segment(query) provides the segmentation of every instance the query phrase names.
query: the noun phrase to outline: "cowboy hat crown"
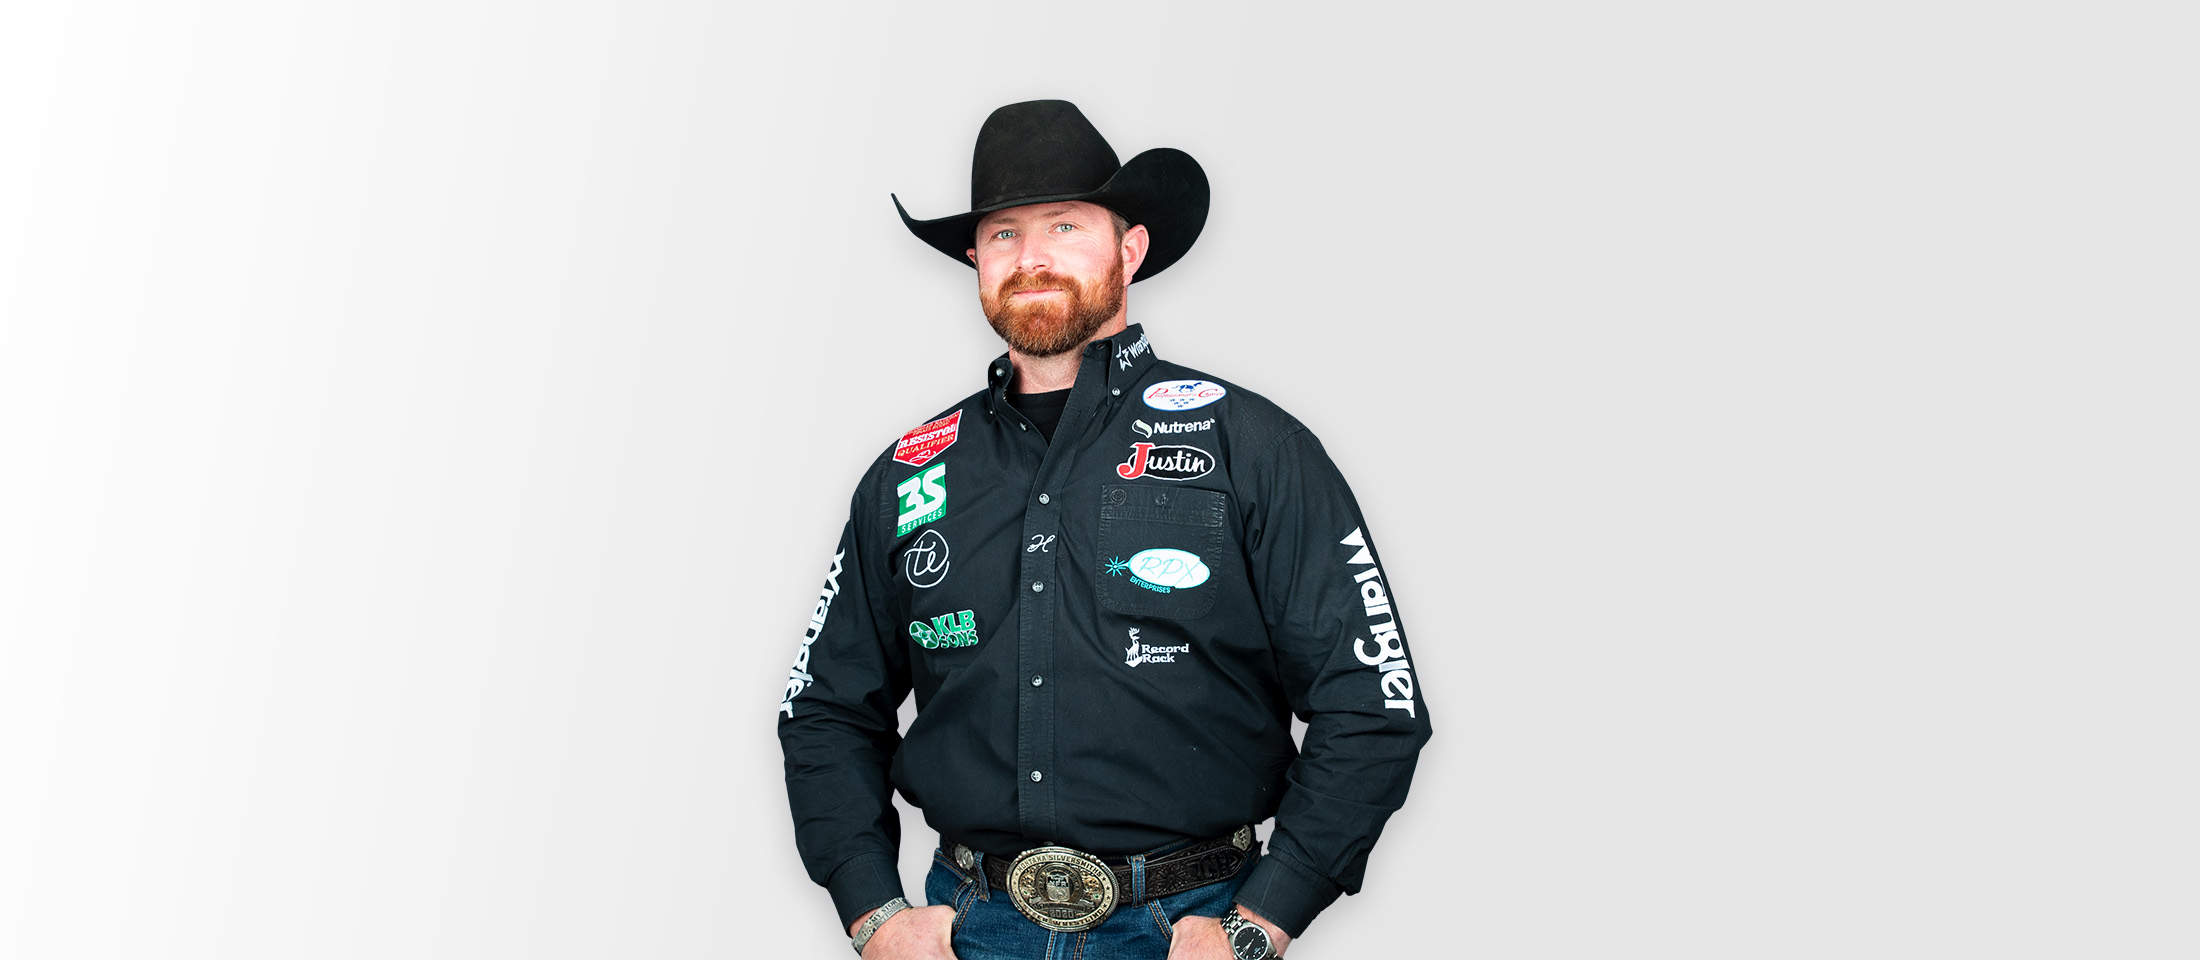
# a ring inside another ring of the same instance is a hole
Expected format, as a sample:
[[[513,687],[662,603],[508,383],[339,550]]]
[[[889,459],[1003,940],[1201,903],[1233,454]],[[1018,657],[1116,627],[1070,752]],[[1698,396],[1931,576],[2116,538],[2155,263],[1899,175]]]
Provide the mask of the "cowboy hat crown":
[[[1201,166],[1184,151],[1164,147],[1147,150],[1120,164],[1113,149],[1073,103],[1057,100],[1039,100],[1008,105],[995,110],[981,127],[973,157],[970,212],[932,220],[915,220],[890,193],[904,225],[918,238],[965,266],[977,222],[990,212],[1036,203],[1083,201],[1107,207],[1135,225],[1146,225],[1150,238],[1148,252],[1132,283],[1154,276],[1183,256],[1201,232],[1209,205],[1209,184]]]

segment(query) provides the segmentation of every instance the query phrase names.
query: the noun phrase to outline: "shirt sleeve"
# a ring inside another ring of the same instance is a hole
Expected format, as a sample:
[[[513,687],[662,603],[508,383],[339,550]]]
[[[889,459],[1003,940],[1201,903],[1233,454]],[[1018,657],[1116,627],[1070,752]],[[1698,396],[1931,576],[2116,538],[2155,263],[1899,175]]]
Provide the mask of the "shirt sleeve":
[[[1302,428],[1277,441],[1270,459],[1240,482],[1247,497],[1246,541],[1252,579],[1271,638],[1285,694],[1294,713],[1308,724],[1300,754],[1288,769],[1268,848],[1237,895],[1237,900],[1295,937],[1339,895],[1359,892],[1369,854],[1389,816],[1404,803],[1420,749],[1431,736],[1429,715],[1379,556],[1348,485],[1317,439]]]
[[[909,689],[903,652],[882,635],[884,591],[874,534],[877,512],[868,482],[858,490],[785,683],[777,721],[797,845],[810,878],[830,891],[843,930],[866,912],[904,893],[898,870],[900,819],[891,801],[890,764],[899,743],[897,710]]]

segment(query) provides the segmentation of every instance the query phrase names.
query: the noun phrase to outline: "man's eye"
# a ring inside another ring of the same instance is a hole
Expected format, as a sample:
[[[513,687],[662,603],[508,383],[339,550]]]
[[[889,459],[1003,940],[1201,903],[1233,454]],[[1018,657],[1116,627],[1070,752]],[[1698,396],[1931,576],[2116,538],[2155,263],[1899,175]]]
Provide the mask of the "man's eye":
[[[1015,232],[1010,229],[1002,229],[993,234],[993,239],[1000,240],[1005,240],[1013,238]]]
[[[1069,232],[1075,229],[1075,225],[1066,223],[1056,225],[1055,230],[1058,232]]]

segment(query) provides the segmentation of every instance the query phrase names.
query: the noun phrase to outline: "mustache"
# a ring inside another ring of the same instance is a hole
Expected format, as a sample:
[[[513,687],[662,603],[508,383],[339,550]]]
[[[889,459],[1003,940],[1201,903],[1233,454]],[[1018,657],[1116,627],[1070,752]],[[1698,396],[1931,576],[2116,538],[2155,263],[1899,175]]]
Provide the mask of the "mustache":
[[[1061,289],[1072,294],[1082,293],[1081,285],[1074,279],[1058,275],[1050,271],[1027,272],[1019,271],[1004,279],[996,288],[996,297],[1006,297],[1019,292],[1048,289]]]

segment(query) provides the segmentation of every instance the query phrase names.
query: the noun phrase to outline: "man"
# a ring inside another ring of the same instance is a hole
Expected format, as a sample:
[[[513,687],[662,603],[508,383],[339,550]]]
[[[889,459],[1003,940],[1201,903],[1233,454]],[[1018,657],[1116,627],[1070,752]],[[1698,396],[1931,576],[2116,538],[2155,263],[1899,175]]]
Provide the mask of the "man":
[[[858,953],[865,958],[1118,957],[1249,960],[1277,955],[1339,894],[1356,892],[1383,821],[1402,804],[1430,721],[1380,564],[1350,491],[1314,436],[1271,402],[1238,386],[1159,359],[1141,327],[1128,324],[1127,287],[1177,262],[1200,233],[1208,207],[1207,177],[1187,153],[1161,147],[1123,163],[1073,104],[1042,100],[1000,108],[979,131],[969,214],[904,224],[921,240],[977,270],[982,308],[1009,351],[990,365],[987,388],[930,417],[882,452],[861,481],[778,709],[796,837],[810,878],[828,889]],[[900,825],[889,795],[897,787],[942,836],[921,909],[908,907],[896,869]],[[895,711],[912,691],[920,712],[903,739]],[[1309,722],[1302,751],[1289,737],[1292,713]],[[1264,855],[1250,826],[1275,817]]]

